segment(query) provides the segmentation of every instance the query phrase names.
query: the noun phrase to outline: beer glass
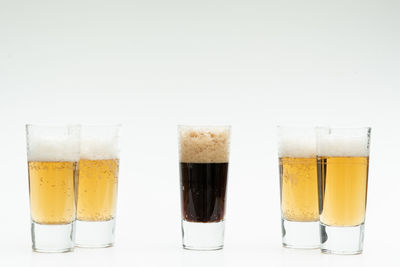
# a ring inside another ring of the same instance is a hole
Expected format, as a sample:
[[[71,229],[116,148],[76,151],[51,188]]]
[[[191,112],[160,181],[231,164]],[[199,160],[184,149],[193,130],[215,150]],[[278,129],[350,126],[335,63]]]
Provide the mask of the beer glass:
[[[319,189],[319,196],[321,205],[320,214],[321,242],[321,249],[324,253],[347,254],[357,254],[361,253],[363,249],[364,227],[366,208],[367,191],[369,160],[369,154],[370,136],[371,128],[340,129],[336,128],[317,128],[317,154]]]
[[[119,165],[119,125],[114,125],[110,126],[82,126],[81,135],[81,151],[80,155],[77,188],[77,210],[76,233],[76,245],[80,247],[108,247],[113,245],[114,241],[115,219],[116,212],[117,192]]]
[[[215,250],[223,248],[224,238],[224,224],[225,206],[229,156],[230,134],[230,126],[216,126],[212,127],[194,126],[178,126],[180,163],[180,182],[182,221],[181,220],[183,245],[184,249],[201,250]]]
[[[72,251],[74,244],[74,225],[76,216],[75,203],[75,182],[77,171],[77,161],[79,160],[80,140],[80,127],[76,126],[54,127],[48,126],[26,125],[27,150],[31,220],[32,247],[34,251],[43,252],[63,252]]]
[[[281,213],[282,235],[282,243],[284,247],[297,248],[320,248],[319,220],[318,185],[317,168],[316,151],[315,128],[278,127],[278,147],[280,182]]]

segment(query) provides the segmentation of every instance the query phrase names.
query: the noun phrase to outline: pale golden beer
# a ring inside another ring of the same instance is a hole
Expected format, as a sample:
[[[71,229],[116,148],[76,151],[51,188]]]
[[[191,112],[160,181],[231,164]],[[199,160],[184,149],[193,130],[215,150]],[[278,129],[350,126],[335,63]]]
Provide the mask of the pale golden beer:
[[[26,125],[28,173],[31,220],[32,250],[42,252],[65,252],[72,251],[74,247],[75,226],[76,214],[76,186],[77,172],[80,149],[80,126],[48,126]]]
[[[42,224],[69,224],[75,220],[75,188],[76,162],[60,161],[62,162],[48,162],[32,161],[28,163],[30,196],[31,216],[34,222]]]
[[[318,248],[320,244],[319,223],[319,209],[318,186],[316,151],[315,129],[311,128],[278,127],[278,153],[279,159],[281,210],[282,236],[282,243],[284,247],[299,248]]]
[[[77,214],[77,219],[84,221],[107,221],[115,217],[117,193],[119,159],[90,160],[82,159],[79,162],[79,173],[77,197],[78,197]]]
[[[110,126],[82,126],[79,167],[77,183],[77,210],[76,233],[76,246],[83,247],[108,247],[113,245],[115,234],[115,226],[119,172],[119,125],[114,125]]]
[[[325,253],[344,254],[358,254],[363,251],[364,227],[366,210],[369,161],[370,138],[371,128],[366,127],[364,128],[317,128],[317,160],[319,191],[320,213],[321,241],[321,251]]]
[[[318,157],[318,165],[321,181],[322,212],[320,217],[321,223],[331,226],[357,226],[364,222],[365,218],[367,190],[368,174],[368,169],[369,157]]]
[[[279,159],[280,169],[281,197],[281,209],[283,218],[290,221],[307,222],[318,221],[319,217],[318,192],[317,171],[316,157],[308,158],[299,158],[283,157]]]

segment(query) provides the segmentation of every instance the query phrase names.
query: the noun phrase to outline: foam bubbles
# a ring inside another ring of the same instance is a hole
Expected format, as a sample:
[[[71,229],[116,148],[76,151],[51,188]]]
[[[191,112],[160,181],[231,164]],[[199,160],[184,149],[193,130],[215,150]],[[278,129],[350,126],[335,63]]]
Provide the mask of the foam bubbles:
[[[102,159],[119,159],[119,148],[118,144],[119,136],[119,125],[105,126],[81,126],[77,125],[65,126],[48,126],[26,125],[27,133],[28,157],[28,161],[79,161],[79,159],[99,160]]]
[[[81,136],[80,159],[94,160],[119,159],[119,135],[120,125],[110,125],[106,126],[96,125],[91,126],[87,125],[82,127]]]
[[[302,129],[296,128],[278,127],[278,153],[279,157],[311,158],[316,156],[316,142],[314,129]]]
[[[80,158],[83,159],[95,160],[110,159],[119,159],[119,153],[118,140],[116,137],[111,139],[107,139],[97,138],[93,137],[89,138],[82,137],[81,144],[81,154]]]
[[[179,129],[180,155],[180,162],[205,163],[222,163],[229,162],[230,127],[199,127],[181,126]]]
[[[30,135],[28,138],[28,148],[27,153],[28,161],[79,161],[79,138],[73,138],[66,136],[60,136],[44,137],[40,136]]]
[[[369,147],[370,129],[368,128],[354,129],[353,131],[343,132],[344,130],[327,129],[323,128],[318,130],[318,156],[348,157],[369,157]]]

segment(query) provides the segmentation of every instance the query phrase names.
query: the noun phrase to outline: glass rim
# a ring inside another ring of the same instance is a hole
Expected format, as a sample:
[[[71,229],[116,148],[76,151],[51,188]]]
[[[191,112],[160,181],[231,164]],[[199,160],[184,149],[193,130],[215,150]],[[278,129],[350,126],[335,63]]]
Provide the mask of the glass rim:
[[[315,134],[316,130],[316,127],[314,126],[306,127],[308,126],[301,127],[303,126],[291,126],[277,125],[276,128],[276,132],[278,135],[279,136],[282,134],[286,134],[290,133],[291,134],[296,135],[296,133],[300,133]],[[295,132],[292,132],[293,131]]]
[[[117,123],[113,124],[81,124],[79,125],[83,128],[101,128],[99,127],[106,128],[120,128],[122,127],[122,123]]]
[[[315,129],[313,130],[324,129],[345,130],[359,130],[366,129],[371,130],[372,128],[371,126],[367,126],[351,127],[343,127],[337,126],[339,127],[325,126],[306,126],[288,125],[276,125],[277,130],[282,129],[292,129],[297,130],[295,129],[302,130],[308,130]]]
[[[353,127],[337,127],[321,126],[316,126],[315,128],[316,130],[323,129],[340,130],[366,130],[371,131],[372,129],[373,128],[369,126]]]
[[[76,123],[68,124],[39,124],[27,123],[26,122],[25,127],[47,127],[51,128],[51,127],[55,128],[68,127],[117,127],[115,128],[124,126],[123,125],[122,123],[102,124],[79,124],[81,123],[74,124]]]
[[[34,127],[51,128],[64,128],[81,127],[81,125],[79,124],[28,124],[30,123],[26,124],[25,125],[26,128]]]
[[[285,128],[292,129],[313,129],[317,127],[315,126],[306,126],[290,125],[276,125],[276,128],[279,129]]]
[[[185,128],[202,129],[202,128],[206,129],[208,128],[213,129],[211,128],[220,129],[230,129],[233,127],[230,125],[205,125],[197,124],[199,125],[182,124],[178,124],[177,127],[178,129]]]

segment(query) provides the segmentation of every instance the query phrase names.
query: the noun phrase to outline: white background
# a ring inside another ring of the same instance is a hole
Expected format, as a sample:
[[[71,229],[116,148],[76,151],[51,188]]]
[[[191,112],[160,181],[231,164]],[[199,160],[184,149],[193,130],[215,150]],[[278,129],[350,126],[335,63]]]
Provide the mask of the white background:
[[[326,1],[210,0],[42,1],[0,0],[0,241],[0,266],[283,266],[399,266],[398,252],[400,235],[398,154],[400,150],[400,2],[395,0]],[[108,249],[78,249],[68,254],[40,254],[31,252],[29,207],[24,123],[112,123],[123,123],[116,243],[115,247]],[[278,167],[276,145],[276,124],[291,124],[313,125],[372,126],[370,173],[364,254],[357,256],[337,256],[323,255],[317,250],[290,250],[281,248]],[[198,252],[184,251],[181,246],[178,158],[176,124],[231,124],[233,128],[228,193],[225,250],[216,252]]]

